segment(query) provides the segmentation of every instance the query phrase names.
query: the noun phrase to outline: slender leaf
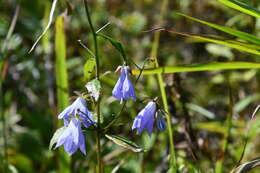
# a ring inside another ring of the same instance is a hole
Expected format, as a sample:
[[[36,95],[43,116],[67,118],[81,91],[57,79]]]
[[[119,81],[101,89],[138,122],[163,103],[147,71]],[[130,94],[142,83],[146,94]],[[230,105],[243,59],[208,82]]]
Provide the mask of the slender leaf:
[[[53,0],[53,1],[49,17],[49,20],[47,25],[42,33],[35,42],[29,51],[29,53],[33,51],[37,44],[45,34],[51,25],[53,18],[54,13],[55,11],[56,5],[58,0]]]
[[[202,40],[208,42],[210,42],[223,45],[233,48],[237,49],[237,50],[246,52],[257,55],[260,55],[260,51],[259,51],[248,46],[240,45],[242,44],[237,44],[224,40],[220,40],[212,38],[196,35],[186,35],[189,37],[196,39]]]
[[[167,66],[155,68],[147,69],[143,70],[142,74],[145,75],[159,74],[174,73],[187,72],[206,71],[226,70],[230,70],[247,69],[259,69],[260,67],[260,63],[242,62],[211,62],[213,63],[195,64],[186,65],[174,66]],[[137,75],[141,72],[140,71],[139,69],[134,69],[133,71],[132,69],[132,74]]]
[[[249,105],[253,102],[260,100],[260,94],[256,94],[249,96],[243,99],[237,103],[236,103],[234,107],[234,111],[237,113],[240,113],[242,111]]]
[[[177,32],[172,30],[162,29],[160,27],[160,30],[163,30],[172,33],[184,36],[195,39],[207,42],[210,42],[218,44],[227,46],[233,48],[234,48],[240,51],[246,52],[257,55],[260,55],[260,51],[251,47],[252,44],[249,44],[249,46],[246,46],[246,43],[242,44],[237,44],[232,42],[228,40],[222,40],[214,38],[207,37],[198,35],[193,35],[181,32]],[[258,46],[257,44],[256,46]]]
[[[144,150],[139,146],[135,143],[124,137],[115,135],[108,135],[106,134],[105,136],[112,141],[118,145],[125,148],[130,150],[134,152],[143,152]]]
[[[229,34],[240,38],[253,43],[260,45],[260,39],[256,37],[253,35],[240,31],[227,27],[222,26],[211,23],[201,20],[194,18],[190,16],[179,13],[176,13],[187,18],[198,22],[209,26],[216,29],[224,32]]]
[[[260,165],[260,157],[257,158],[252,160],[244,163],[240,165],[230,172],[233,173],[246,173],[250,171],[252,169],[256,167],[259,167]]]
[[[237,0],[217,0],[227,6],[242,12],[255,17],[260,18],[260,11],[255,8],[252,7],[245,3],[241,2]]]
[[[195,124],[195,128],[200,129],[201,129],[211,132],[219,133],[224,134],[225,132],[225,128],[222,123],[218,122],[201,122],[203,123],[199,123]]]
[[[97,35],[100,36],[105,39],[109,41],[112,45],[112,46],[116,48],[116,50],[118,50],[122,56],[125,61],[126,61],[126,55],[122,44],[119,42],[115,40],[110,37],[100,33]]]
[[[187,105],[188,108],[201,114],[210,119],[214,119],[215,118],[215,114],[200,106],[195,104],[190,103],[188,104]]]
[[[260,50],[260,45],[252,44],[238,41],[232,40],[226,40],[226,42],[239,45],[253,49],[258,50]]]

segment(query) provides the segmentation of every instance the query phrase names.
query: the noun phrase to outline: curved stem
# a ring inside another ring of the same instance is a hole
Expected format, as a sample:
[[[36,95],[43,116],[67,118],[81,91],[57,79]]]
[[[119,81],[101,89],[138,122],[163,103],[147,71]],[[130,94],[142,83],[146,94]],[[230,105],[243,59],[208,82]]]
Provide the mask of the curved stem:
[[[90,13],[88,7],[88,0],[84,0],[84,4],[87,17],[90,27],[93,38],[94,44],[94,49],[96,64],[96,77],[99,81],[100,74],[99,67],[99,61],[98,48],[97,39],[97,35],[94,29],[90,15]],[[97,104],[97,139],[97,152],[98,168],[98,172],[100,173],[104,172],[102,171],[101,154],[101,144],[100,140],[101,136],[100,137],[101,133],[100,120],[101,120],[100,115],[100,99],[98,99]]]

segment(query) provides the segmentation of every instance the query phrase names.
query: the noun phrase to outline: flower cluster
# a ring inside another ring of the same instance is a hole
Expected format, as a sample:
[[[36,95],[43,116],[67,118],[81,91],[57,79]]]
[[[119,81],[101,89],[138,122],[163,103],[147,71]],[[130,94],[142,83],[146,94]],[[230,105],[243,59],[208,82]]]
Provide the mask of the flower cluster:
[[[156,115],[157,121],[157,128],[160,130],[165,130],[166,126],[165,121],[161,114],[159,114],[160,108],[157,112],[157,108],[156,103],[155,101],[150,101],[145,107],[145,108],[140,111],[136,117],[132,126],[132,130],[136,129],[137,130],[137,134],[141,134],[144,130],[147,130],[148,134],[151,136],[153,130],[154,124],[154,120]]]
[[[159,130],[164,130],[166,127],[165,119],[160,114],[161,110],[159,109],[157,114],[157,109],[156,102],[154,101],[150,101],[144,109],[140,111],[138,115],[136,117],[132,126],[132,130],[137,129],[137,133],[139,134],[143,132],[145,130],[147,130],[148,134],[151,135],[153,130],[155,116],[157,119],[157,126]],[[134,88],[129,77],[129,67],[127,66],[121,66],[119,67],[120,71],[120,76],[112,92],[112,95],[122,103],[122,101],[131,98],[136,101],[136,98]]]
[[[63,145],[66,152],[70,155],[74,154],[78,149],[84,154],[86,154],[85,143],[85,138],[82,131],[82,124],[85,128],[89,128],[91,126],[96,127],[96,124],[90,111],[88,110],[86,101],[82,98],[78,97],[73,103],[61,112],[58,116],[58,118],[63,120],[65,129],[59,137],[56,144],[55,149]],[[137,130],[137,134],[141,134],[145,129],[151,137],[154,125],[154,121],[158,122],[157,123],[157,128],[160,130],[165,130],[166,126],[165,120],[162,115],[163,115],[162,110],[157,108],[157,104],[155,100],[152,100],[139,112],[134,121],[132,126],[132,130]],[[120,103],[128,99],[136,100],[136,97],[133,84],[132,83],[129,76],[130,71],[128,66],[121,66],[118,68],[120,71],[120,76],[114,88],[113,87],[112,95],[118,100],[120,100]]]
[[[64,132],[61,135],[58,140],[55,148],[59,147],[63,145],[66,152],[70,155],[72,155],[79,148],[83,154],[86,154],[85,145],[85,139],[82,132],[81,123],[87,128],[91,126],[91,125],[95,126],[95,123],[93,118],[87,107],[86,101],[82,98],[78,97],[75,101],[58,115],[58,119],[63,119],[64,123],[64,125],[66,128]]]

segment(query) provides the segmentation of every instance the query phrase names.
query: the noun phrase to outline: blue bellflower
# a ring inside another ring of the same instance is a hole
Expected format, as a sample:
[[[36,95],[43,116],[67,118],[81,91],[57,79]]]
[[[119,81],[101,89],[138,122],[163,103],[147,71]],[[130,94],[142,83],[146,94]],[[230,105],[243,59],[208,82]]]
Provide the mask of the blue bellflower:
[[[165,130],[166,128],[166,124],[165,120],[161,115],[157,114],[157,128],[161,131]]]
[[[145,108],[140,111],[136,117],[132,126],[132,130],[137,129],[137,134],[141,134],[144,130],[147,130],[148,134],[151,136],[153,129],[154,122],[154,118],[156,111],[156,103],[154,101],[150,101],[145,107]]]
[[[86,155],[85,144],[85,142],[83,134],[81,128],[81,124],[79,120],[75,118],[71,118],[71,119],[67,127],[58,140],[56,145],[55,148],[55,149],[63,145],[66,152],[70,155],[77,151],[78,147],[82,153]]]
[[[78,115],[80,120],[82,121],[83,125],[87,128],[92,125],[94,125],[94,120],[92,116],[87,107],[87,103],[86,102],[83,98],[79,97],[75,100],[75,101],[58,115],[58,118],[64,120],[64,125],[67,126],[68,126],[70,118],[71,120],[72,115],[74,116]]]
[[[127,66],[122,66],[120,70],[120,76],[114,88],[113,87],[112,95],[122,103],[123,100],[128,100],[126,99],[133,98],[131,99],[136,100],[136,98],[133,84],[132,83],[129,76],[129,67]]]

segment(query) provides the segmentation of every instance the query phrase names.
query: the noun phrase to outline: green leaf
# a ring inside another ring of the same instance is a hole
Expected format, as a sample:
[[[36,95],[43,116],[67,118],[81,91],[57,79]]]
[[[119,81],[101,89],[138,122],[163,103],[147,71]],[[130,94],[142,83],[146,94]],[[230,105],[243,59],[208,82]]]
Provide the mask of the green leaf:
[[[63,133],[66,129],[67,127],[64,126],[56,130],[53,136],[50,141],[49,148],[50,151],[52,149],[54,144],[58,141],[59,138]]]
[[[260,157],[257,158],[252,160],[239,165],[240,166],[237,166],[233,171],[232,169],[231,173],[246,173],[250,171],[252,169],[256,167],[260,166]]]
[[[226,130],[225,126],[223,126],[223,124],[219,122],[204,122],[200,123],[197,123],[195,126],[195,128],[200,129],[206,130],[206,131],[218,133],[225,134]]]
[[[260,11],[255,8],[252,7],[245,3],[243,3],[237,0],[217,0],[220,2],[229,7],[237,10],[247,14],[255,17],[260,18]]]
[[[189,109],[197,112],[201,114],[210,119],[214,119],[215,118],[215,114],[200,106],[195,104],[189,103],[187,104],[187,108],[189,108]]]
[[[116,144],[120,146],[130,150],[134,152],[143,152],[144,150],[139,146],[135,143],[124,137],[115,135],[110,135],[106,134],[105,136],[110,140],[114,142]]]
[[[260,51],[257,50],[252,48],[249,46],[245,46],[245,43],[244,45],[240,44],[236,44],[232,42],[224,40],[220,40],[218,39],[212,38],[196,35],[187,35],[186,33],[186,36],[196,39],[202,40],[203,41],[210,42],[218,44],[227,46],[233,48],[238,49],[236,50],[242,51],[253,54],[258,55],[260,55]]]
[[[89,58],[85,64],[84,67],[84,76],[87,81],[89,80],[94,72],[95,67],[96,63],[96,62],[94,58]]]
[[[241,51],[246,52],[257,55],[260,55],[260,51],[258,49],[252,48],[254,47],[258,47],[258,45],[249,44],[245,43],[237,44],[237,42],[232,41],[228,40],[224,40],[213,38],[197,35],[193,35],[181,32],[177,32],[172,30],[166,29],[162,29],[165,31],[176,34],[191,38],[196,40],[200,40],[201,41],[214,43],[226,46],[237,49],[237,50]]]
[[[122,56],[125,61],[126,61],[126,55],[122,44],[119,42],[115,40],[110,37],[106,36],[107,35],[101,34],[99,32],[98,36],[100,36],[105,39],[109,41],[112,45],[115,49],[116,47],[116,50],[118,50]]]
[[[100,95],[101,87],[100,81],[96,79],[95,79],[93,80],[92,80],[86,84],[86,87],[88,91],[89,92],[91,97],[92,97],[96,100],[94,101],[98,101]]]
[[[260,100],[260,94],[254,94],[252,95],[247,97],[241,100],[237,103],[236,104],[235,103],[234,110],[236,113],[240,113],[242,111],[249,105],[253,102]]]
[[[211,23],[201,20],[197,19],[187,15],[180,13],[176,13],[187,18],[198,22],[209,26],[216,29],[224,32],[234,36],[238,37],[247,41],[250,42],[260,45],[260,39],[256,37],[253,35],[240,31],[227,27],[222,26]]]
[[[195,64],[186,65],[174,66],[167,66],[155,68],[147,69],[143,70],[142,74],[145,75],[159,74],[174,73],[187,72],[206,71],[226,70],[248,69],[259,69],[260,67],[260,63],[242,62],[211,62],[213,63]],[[140,71],[139,69],[135,69],[131,71],[133,75],[139,75]]]

